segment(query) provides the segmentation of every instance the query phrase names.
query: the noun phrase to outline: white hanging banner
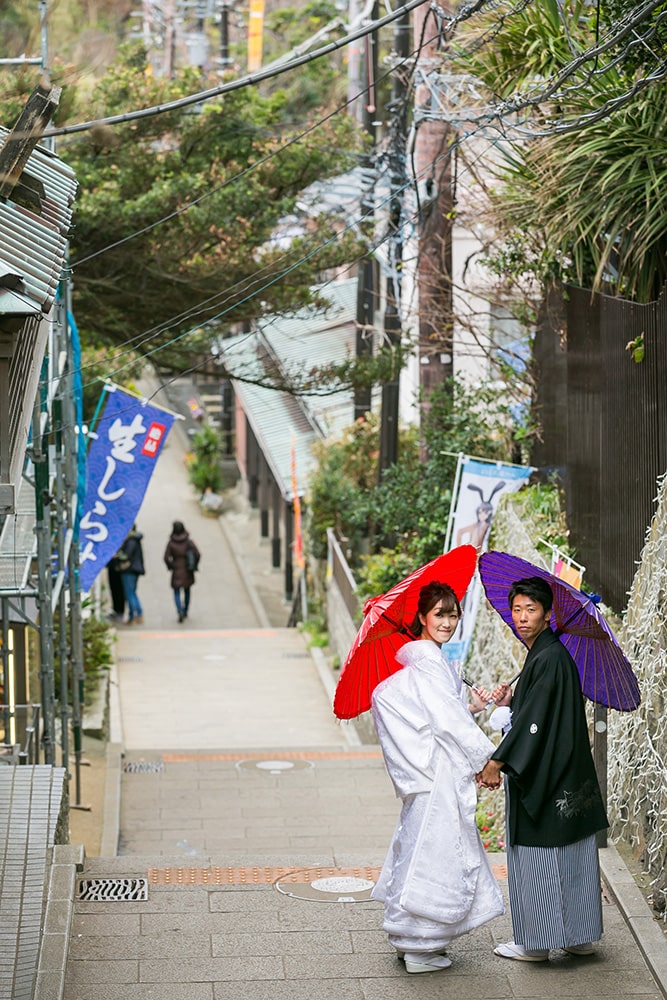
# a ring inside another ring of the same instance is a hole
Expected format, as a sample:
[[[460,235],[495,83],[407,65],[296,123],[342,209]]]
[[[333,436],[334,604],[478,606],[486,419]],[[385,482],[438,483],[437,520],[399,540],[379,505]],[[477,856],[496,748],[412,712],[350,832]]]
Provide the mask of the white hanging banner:
[[[514,492],[526,484],[532,471],[532,467],[513,465],[460,455],[455,482],[458,486],[453,497],[445,551],[463,544],[471,544],[477,549],[478,555],[487,550],[489,533],[493,517],[502,493]],[[476,571],[462,603],[463,617],[456,634],[449,643],[443,644],[442,651],[447,660],[464,662],[468,653],[483,589],[479,575]]]

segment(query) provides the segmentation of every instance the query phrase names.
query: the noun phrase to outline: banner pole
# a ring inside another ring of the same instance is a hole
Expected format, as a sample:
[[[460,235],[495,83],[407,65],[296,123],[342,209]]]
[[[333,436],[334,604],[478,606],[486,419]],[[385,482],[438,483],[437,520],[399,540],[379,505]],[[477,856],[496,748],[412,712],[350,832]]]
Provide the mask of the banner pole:
[[[452,455],[457,454],[458,457],[452,494],[444,550],[445,553],[450,550],[452,530],[460,485],[462,465],[465,457],[463,453],[442,453]]]

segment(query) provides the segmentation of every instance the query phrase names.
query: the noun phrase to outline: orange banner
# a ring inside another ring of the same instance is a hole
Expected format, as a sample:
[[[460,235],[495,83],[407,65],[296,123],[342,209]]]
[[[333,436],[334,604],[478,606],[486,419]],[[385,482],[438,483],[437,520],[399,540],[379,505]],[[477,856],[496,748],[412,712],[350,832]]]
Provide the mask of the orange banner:
[[[294,544],[293,551],[295,561],[300,569],[304,570],[305,564],[303,549],[303,541],[301,519],[301,508],[300,497],[298,493],[297,481],[295,443],[294,438],[292,438],[291,445],[291,481],[293,498],[294,526]]]
[[[260,69],[262,65],[263,31],[264,9],[264,0],[250,0],[249,7],[248,40],[248,49],[247,68],[250,73],[254,72]]]

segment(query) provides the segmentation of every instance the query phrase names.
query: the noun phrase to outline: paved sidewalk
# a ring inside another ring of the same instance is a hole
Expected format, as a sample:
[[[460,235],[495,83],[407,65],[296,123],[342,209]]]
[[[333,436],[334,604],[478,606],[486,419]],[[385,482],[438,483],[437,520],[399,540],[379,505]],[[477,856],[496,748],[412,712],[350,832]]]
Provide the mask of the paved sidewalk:
[[[599,953],[587,959],[557,953],[544,965],[524,965],[492,956],[493,943],[512,938],[508,914],[453,943],[451,970],[411,977],[395,957],[381,928],[382,907],[368,899],[368,888],[379,871],[399,810],[377,746],[360,746],[353,728],[334,721],[326,674],[298,631],[283,628],[282,575],[268,569],[269,550],[257,540],[257,519],[240,505],[219,521],[203,517],[185,482],[176,437],[157,471],[138,521],[146,536],[148,574],[141,586],[146,625],[120,629],[114,685],[114,740],[122,749],[119,818],[107,809],[106,857],[87,858],[75,907],[64,1000],[429,1000],[437,998],[570,998],[662,998],[662,989],[647,967],[646,954],[658,973],[666,971],[664,939],[613,848],[603,851],[605,937]],[[204,550],[190,621],[178,625],[160,556],[173,518],[181,518]],[[505,894],[504,855],[490,857]]]
[[[76,901],[65,1000],[276,1000],[400,1000],[409,996],[465,998],[558,997],[659,998],[661,994],[618,906],[604,887],[605,938],[598,955],[585,959],[554,952],[548,965],[527,966],[493,957],[493,944],[512,937],[508,914],[452,944],[453,968],[423,977],[408,976],[388,945],[381,927],[382,907],[366,898],[365,885],[377,876],[398,810],[377,748],[330,749],[321,746],[311,749],[238,750],[211,752],[127,753],[123,775],[120,853],[116,858],[87,859],[84,877],[147,879],[146,901]],[[504,855],[490,858],[505,894]]]

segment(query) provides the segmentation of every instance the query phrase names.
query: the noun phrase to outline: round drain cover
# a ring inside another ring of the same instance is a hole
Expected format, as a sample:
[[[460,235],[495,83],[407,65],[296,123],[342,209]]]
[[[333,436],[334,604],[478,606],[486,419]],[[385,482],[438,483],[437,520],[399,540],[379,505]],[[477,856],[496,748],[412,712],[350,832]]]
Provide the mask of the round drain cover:
[[[314,766],[311,761],[298,758],[293,759],[268,759],[264,760],[248,759],[238,761],[236,765],[238,768],[264,771],[273,774],[280,774],[294,770],[308,769]]]
[[[351,877],[331,877],[325,878],[317,879],[310,883],[312,888],[322,892],[337,893],[348,893],[370,890],[374,887],[374,882],[366,879]]]
[[[370,900],[375,881],[376,872],[369,869],[351,872],[347,869],[305,869],[280,878],[273,884],[282,893],[297,898],[323,902],[354,902]]]

